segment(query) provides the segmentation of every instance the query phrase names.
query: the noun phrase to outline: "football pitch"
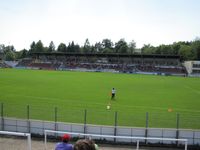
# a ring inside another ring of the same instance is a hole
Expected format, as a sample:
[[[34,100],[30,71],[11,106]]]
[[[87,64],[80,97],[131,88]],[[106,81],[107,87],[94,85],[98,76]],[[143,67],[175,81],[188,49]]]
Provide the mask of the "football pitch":
[[[124,126],[145,127],[147,121],[149,127],[176,128],[178,120],[179,128],[196,129],[200,129],[200,78],[165,76],[126,74],[105,73],[95,72],[52,71],[34,70],[0,69],[0,101],[3,106],[3,115],[6,117],[27,118],[27,110],[29,110],[29,119],[47,120],[54,121],[56,116],[57,121],[61,122],[84,123],[85,120],[88,124],[107,125],[114,125],[117,119],[117,125]],[[116,99],[111,101],[111,90],[114,86],[116,90]],[[110,109],[107,109],[107,105],[111,105]]]

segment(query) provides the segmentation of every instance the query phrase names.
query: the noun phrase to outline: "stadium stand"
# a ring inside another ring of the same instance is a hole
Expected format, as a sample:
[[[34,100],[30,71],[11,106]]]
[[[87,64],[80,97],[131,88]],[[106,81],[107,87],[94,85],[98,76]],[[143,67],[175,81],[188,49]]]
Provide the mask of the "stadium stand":
[[[0,61],[0,68],[9,68],[11,67],[7,65],[4,61]]]
[[[18,63],[18,61],[4,61],[5,64],[10,67],[14,68]]]
[[[26,67],[38,69],[57,70],[74,70],[85,71],[104,72],[108,72],[131,73],[154,74],[167,75],[177,75],[186,76],[186,68],[182,65],[181,61],[180,56],[164,55],[149,55],[127,54],[93,54],[71,53],[32,53],[30,59],[24,59],[19,62],[18,66],[22,67]]]
[[[195,76],[199,77],[200,75],[200,61],[185,61],[184,64],[185,67],[189,76]]]

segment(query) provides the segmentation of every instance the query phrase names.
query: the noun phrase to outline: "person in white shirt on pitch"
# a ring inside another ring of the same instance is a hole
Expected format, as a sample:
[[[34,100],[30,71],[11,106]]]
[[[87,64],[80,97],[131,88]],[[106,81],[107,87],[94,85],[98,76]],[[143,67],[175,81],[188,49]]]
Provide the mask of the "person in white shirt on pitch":
[[[115,88],[112,88],[111,95],[111,99],[114,100],[115,98],[116,91]]]

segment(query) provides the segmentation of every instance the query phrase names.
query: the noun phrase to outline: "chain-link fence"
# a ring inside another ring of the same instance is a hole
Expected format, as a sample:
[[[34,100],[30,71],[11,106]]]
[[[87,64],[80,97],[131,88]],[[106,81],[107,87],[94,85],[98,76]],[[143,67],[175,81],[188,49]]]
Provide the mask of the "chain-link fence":
[[[107,110],[83,109],[78,109],[73,108],[73,109],[62,107],[56,107],[50,106],[42,107],[38,105],[23,105],[5,104],[1,103],[0,111],[1,113],[1,118],[6,117],[16,118],[40,120],[52,121],[57,122],[65,122],[76,123],[89,124],[102,125],[121,126],[144,127],[149,128],[147,127],[156,128],[173,128],[180,129],[178,128],[187,129],[200,129],[200,114],[198,113],[194,114],[190,113],[183,113],[179,114],[174,112],[158,112],[160,113],[152,112],[147,112],[145,113],[141,112],[129,111],[129,113],[126,112]]]

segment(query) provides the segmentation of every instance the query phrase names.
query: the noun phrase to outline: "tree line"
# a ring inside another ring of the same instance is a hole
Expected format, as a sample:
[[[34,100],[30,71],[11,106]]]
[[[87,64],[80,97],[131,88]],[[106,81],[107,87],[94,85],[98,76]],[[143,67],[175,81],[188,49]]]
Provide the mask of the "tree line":
[[[68,45],[67,45],[64,43],[60,43],[56,49],[54,44],[53,41],[50,42],[49,47],[44,47],[41,41],[39,40],[37,43],[33,42],[32,43],[30,46],[30,52],[53,52],[78,53],[134,53],[134,50],[136,50],[136,44],[133,40],[129,43],[127,43],[124,39],[120,39],[119,41],[114,44],[110,39],[103,39],[102,42],[98,42],[93,45],[92,46],[87,38],[83,46],[78,45],[80,44],[75,44],[74,41],[68,43]]]
[[[0,45],[0,53],[4,53],[4,59],[7,60],[14,60],[29,57],[31,53],[40,52],[45,52],[50,53],[54,52],[73,53],[109,53],[130,54],[134,54],[138,53],[145,54],[151,54],[172,55],[179,55],[181,56],[183,60],[200,60],[200,39],[198,38],[197,38],[193,41],[188,42],[188,41],[184,42],[180,41],[181,42],[174,42],[173,44],[165,45],[164,44],[157,46],[153,46],[149,44],[145,44],[141,49],[136,49],[136,44],[134,40],[130,42],[129,43],[124,40],[126,39],[121,39],[117,42],[115,43],[113,42],[109,39],[104,39],[100,42],[96,42],[93,46],[89,41],[90,40],[86,39],[83,46],[78,45],[80,44],[75,44],[74,41],[68,43],[68,46],[64,43],[60,43],[56,49],[54,42],[52,40],[47,48],[44,46],[41,40],[37,42],[33,41],[31,44],[29,50],[25,49],[18,51],[15,50],[14,46],[10,45],[6,46],[3,44]]]

